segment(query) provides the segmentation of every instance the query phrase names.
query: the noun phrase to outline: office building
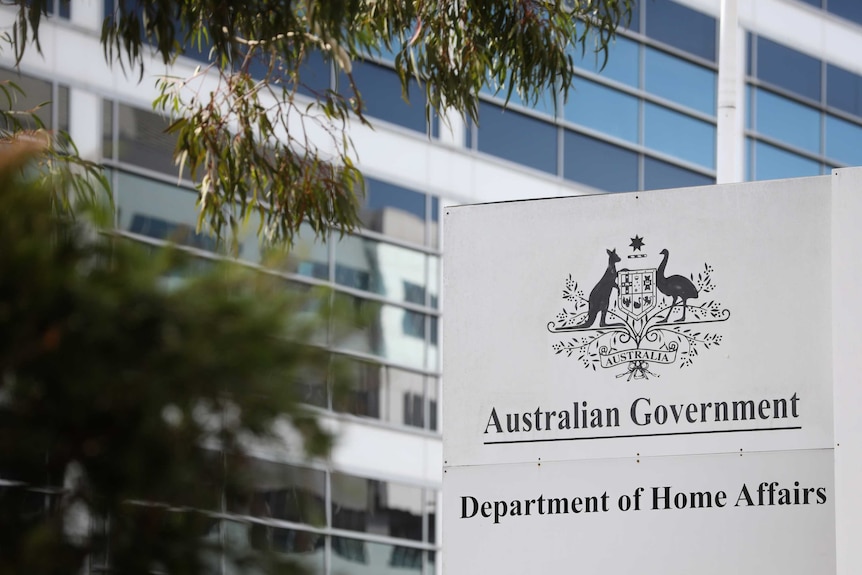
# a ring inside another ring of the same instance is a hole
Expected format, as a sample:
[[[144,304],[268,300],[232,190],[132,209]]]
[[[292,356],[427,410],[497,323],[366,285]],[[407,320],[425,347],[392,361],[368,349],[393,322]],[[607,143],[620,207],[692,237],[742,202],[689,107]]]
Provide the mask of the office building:
[[[426,122],[422,92],[414,84],[409,105],[401,99],[399,82],[386,57],[354,65],[374,129],[356,125],[350,130],[369,189],[362,211],[363,228],[355,234],[322,243],[303,233],[284,274],[286,290],[329,285],[358,312],[373,315],[371,326],[322,343],[353,362],[356,380],[347,400],[334,406],[325,381],[305,381],[306,400],[337,426],[341,437],[330,462],[308,463],[294,450],[262,450],[259,455],[260,498],[268,504],[237,511],[243,518],[223,524],[218,537],[241,537],[253,527],[266,529],[268,546],[300,559],[321,574],[437,573],[445,550],[438,519],[442,473],[440,398],[444,388],[439,336],[446,311],[440,276],[446,253],[441,223],[445,205],[705,185],[716,182],[718,70],[718,50],[720,0],[654,0],[640,2],[629,26],[618,34],[603,68],[593,53],[574,53],[578,76],[566,103],[549,91],[536,106],[522,106],[515,94],[504,110],[505,89],[481,94],[479,127],[456,116]],[[741,0],[735,70],[737,119],[732,137],[739,181],[827,174],[831,168],[862,164],[862,4],[857,0]],[[110,174],[117,211],[117,228],[132,239],[153,245],[177,237],[203,258],[216,257],[213,239],[195,232],[195,195],[188,181],[178,186],[171,139],[162,132],[167,122],[152,111],[156,65],[148,66],[144,80],[105,65],[99,38],[102,20],[114,3],[76,0],[70,5],[58,3],[41,29],[42,56],[29,49],[18,80],[32,100],[54,102],[40,112],[48,126],[68,130],[84,155],[102,161]],[[339,74],[320,60],[309,66],[320,82],[338,89]],[[240,259],[258,265],[261,256],[254,241],[242,242]],[[11,52],[0,53],[1,77],[13,78]],[[198,62],[182,57],[171,73],[190,74]],[[296,494],[312,497],[315,513],[293,504]],[[0,7],[0,17],[9,22],[10,10]]]

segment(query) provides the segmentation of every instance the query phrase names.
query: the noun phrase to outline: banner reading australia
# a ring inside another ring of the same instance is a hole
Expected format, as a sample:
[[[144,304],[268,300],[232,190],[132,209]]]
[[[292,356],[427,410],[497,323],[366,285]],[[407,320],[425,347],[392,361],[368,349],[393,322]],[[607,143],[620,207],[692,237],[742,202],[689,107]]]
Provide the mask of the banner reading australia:
[[[564,563],[580,570],[652,573],[682,572],[789,573],[829,572],[834,560],[832,337],[831,262],[830,178],[821,178],[454,207],[446,209],[446,318],[444,330],[444,530],[449,574],[488,571],[500,573],[537,572],[537,562],[556,573]],[[746,569],[744,557],[760,565],[760,548],[769,550],[781,571]],[[483,563],[466,541],[498,550],[494,564]],[[636,548],[621,554],[600,537],[630,541]],[[681,540],[696,546],[681,555],[677,567],[665,562],[679,553]],[[512,536],[531,549],[530,559],[522,559]],[[577,533],[581,544],[563,541],[558,533]],[[635,564],[622,557],[657,558]],[[730,546],[725,554],[709,540]]]

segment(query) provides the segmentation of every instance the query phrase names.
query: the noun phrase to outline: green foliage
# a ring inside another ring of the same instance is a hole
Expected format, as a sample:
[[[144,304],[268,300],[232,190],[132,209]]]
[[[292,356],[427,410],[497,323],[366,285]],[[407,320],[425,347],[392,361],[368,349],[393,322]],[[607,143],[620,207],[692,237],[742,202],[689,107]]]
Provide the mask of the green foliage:
[[[271,275],[218,266],[209,274],[194,273],[182,252],[166,249],[153,254],[122,238],[96,232],[83,216],[73,220],[53,209],[53,181],[31,176],[42,147],[20,143],[0,149],[0,370],[0,562],[0,574],[80,573],[85,560],[103,564],[107,551],[116,573],[204,573],[221,547],[212,513],[221,511],[222,495],[240,497],[249,490],[242,473],[224,473],[224,469],[242,469],[247,443],[275,440],[274,425],[287,423],[298,434],[309,456],[326,456],[332,439],[299,401],[296,380],[301,375],[326,373],[327,354],[305,344],[321,327],[316,315],[302,312],[310,302],[288,295],[282,281]],[[248,549],[226,549],[227,557],[245,566]],[[88,530],[88,520],[108,523],[106,530]]]
[[[101,37],[106,59],[144,74],[146,55],[152,50],[157,58],[168,65],[190,45],[210,52],[210,62],[190,78],[163,78],[155,105],[177,119],[170,130],[178,135],[177,161],[189,165],[199,182],[201,217],[217,234],[234,230],[256,210],[261,216],[261,234],[269,239],[290,241],[304,219],[320,234],[328,224],[346,232],[357,225],[358,195],[364,187],[344,125],[351,116],[364,121],[361,91],[351,73],[353,62],[386,51],[395,52],[395,65],[406,99],[410,78],[416,78],[427,96],[426,116],[452,110],[477,120],[479,90],[485,84],[510,96],[514,91],[522,101],[535,102],[548,88],[567,92],[574,78],[572,52],[594,50],[604,57],[618,25],[629,20],[633,0],[244,0],[118,0],[114,13],[104,20]],[[313,53],[335,63],[349,85],[337,92],[306,85],[301,70]],[[29,41],[37,41],[41,14],[36,1],[12,0],[20,8],[14,31],[15,53],[20,60]],[[249,75],[253,63],[266,70],[262,78]],[[296,97],[299,88],[312,95],[311,100]]]

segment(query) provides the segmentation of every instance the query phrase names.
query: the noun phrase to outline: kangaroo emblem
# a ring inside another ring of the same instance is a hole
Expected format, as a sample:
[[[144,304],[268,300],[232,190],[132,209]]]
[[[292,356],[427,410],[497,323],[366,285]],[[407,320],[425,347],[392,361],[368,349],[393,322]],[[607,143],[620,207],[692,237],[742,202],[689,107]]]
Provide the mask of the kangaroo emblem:
[[[607,327],[606,318],[613,289],[616,288],[619,292],[619,287],[617,283],[617,272],[614,264],[621,261],[615,250],[606,250],[608,257],[608,265],[603,275],[591,291],[588,300],[588,314],[587,318],[575,327],[583,328],[592,326],[600,312],[601,315],[600,322],[600,327]]]

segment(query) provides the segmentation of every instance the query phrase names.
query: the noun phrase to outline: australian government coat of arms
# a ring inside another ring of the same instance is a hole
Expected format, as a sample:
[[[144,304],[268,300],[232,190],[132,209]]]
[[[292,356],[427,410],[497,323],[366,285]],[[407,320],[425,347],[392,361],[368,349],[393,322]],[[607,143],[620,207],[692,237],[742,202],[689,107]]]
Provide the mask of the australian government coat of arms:
[[[706,264],[699,270],[685,275],[668,275],[666,270],[671,253],[666,249],[660,250],[661,260],[657,267],[617,268],[622,259],[613,248],[605,252],[609,261],[604,273],[587,295],[571,275],[565,280],[563,292],[564,307],[546,327],[550,332],[567,336],[552,345],[554,353],[576,358],[587,368],[617,368],[617,378],[644,379],[658,375],[659,367],[677,364],[682,368],[691,365],[699,352],[721,345],[721,335],[710,329],[710,324],[727,321],[731,313],[709,296],[715,288],[712,265]],[[632,254],[626,257],[634,263],[646,262],[648,255],[642,251],[645,243],[637,234],[631,241]]]

